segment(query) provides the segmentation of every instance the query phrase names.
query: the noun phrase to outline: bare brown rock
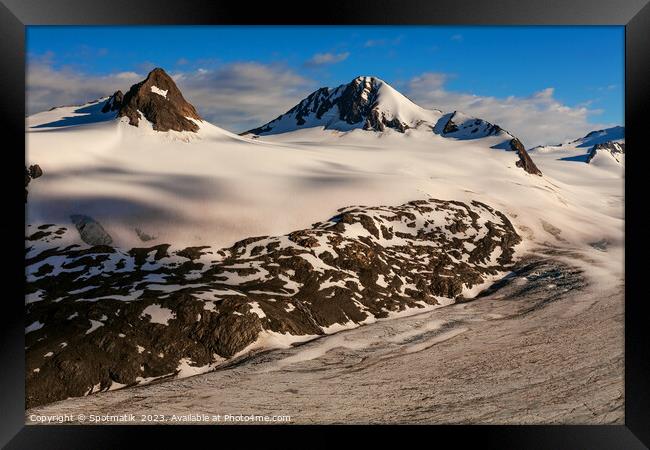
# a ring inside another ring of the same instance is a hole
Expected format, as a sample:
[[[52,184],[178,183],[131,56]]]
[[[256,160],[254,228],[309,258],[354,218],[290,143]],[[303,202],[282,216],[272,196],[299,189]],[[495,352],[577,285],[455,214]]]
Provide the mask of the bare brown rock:
[[[336,217],[286,235],[243,239],[229,248],[214,251],[202,246],[171,251],[169,244],[126,250],[113,247],[100,225],[85,217],[74,217],[78,230],[92,246],[57,246],[56,239],[67,230],[49,225],[26,237],[27,295],[39,299],[26,304],[27,403],[30,407],[70,397],[107,390],[116,384],[130,386],[177,374],[182,361],[191,361],[191,366],[203,367],[234,356],[258,339],[263,331],[298,336],[324,335],[328,327],[363,323],[367,319],[388,317],[392,313],[435,305],[461,298],[464,291],[513,266],[513,246],[521,241],[510,221],[503,214],[480,202],[466,203],[428,199],[389,207],[350,207],[341,209]]]
[[[193,105],[187,102],[171,77],[162,68],[156,68],[150,72],[145,80],[132,86],[124,96],[117,117],[128,117],[130,124],[137,127],[142,115],[145,119],[152,123],[153,129],[159,131],[198,131],[199,126],[189,119],[202,120]]]

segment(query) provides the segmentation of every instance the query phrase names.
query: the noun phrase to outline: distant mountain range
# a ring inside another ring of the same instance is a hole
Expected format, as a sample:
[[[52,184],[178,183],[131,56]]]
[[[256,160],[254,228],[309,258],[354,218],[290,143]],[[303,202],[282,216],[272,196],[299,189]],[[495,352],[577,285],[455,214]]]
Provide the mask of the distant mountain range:
[[[457,111],[446,113],[436,110],[427,110],[417,105],[382,80],[376,77],[360,76],[348,83],[333,89],[321,87],[285,113],[268,123],[240,134],[249,137],[268,136],[308,129],[333,130],[343,132],[362,130],[382,133],[392,131],[404,134],[410,131],[421,131],[459,140],[476,140],[492,136],[490,147],[497,149],[512,151],[518,156],[517,166],[532,174],[541,175],[540,171],[527,153],[520,140],[507,131],[482,119],[472,117]],[[203,121],[192,104],[187,102],[171,77],[160,67],[150,72],[144,80],[132,86],[125,95],[119,90],[109,97],[97,100],[94,110],[91,104],[83,105],[78,111],[87,110],[94,118],[88,117],[86,122],[107,120],[112,117],[120,118],[127,117],[129,125],[138,126],[141,117],[147,120],[155,131],[198,132]],[[37,125],[42,127],[48,123]]]
[[[417,105],[378,77],[360,76],[347,83],[334,88],[319,88],[292,108],[272,121],[241,134],[264,136],[290,132],[302,129],[317,128],[346,132],[357,129],[380,132],[390,129],[400,133],[405,133],[409,130],[425,130],[446,137],[463,140],[478,139],[493,136],[501,140],[492,147],[516,152],[519,157],[517,165],[532,174],[541,175],[541,171],[535,166],[519,139],[503,129],[484,120],[469,116],[457,111],[448,114],[438,110],[427,110]]]
[[[624,146],[623,128],[597,131],[559,146],[536,147],[529,152],[515,135],[490,122],[461,113],[422,109],[379,78],[362,76],[336,88],[321,88],[272,121],[238,136],[205,121],[163,69],[155,69],[131,88],[82,105],[59,107],[27,117],[26,210],[26,320],[25,329],[28,407],[77,396],[202,373],[250,352],[278,348],[387,318],[412,314],[475,297],[491,283],[505,276],[528,249],[551,245],[554,251],[606,252],[622,242]]]

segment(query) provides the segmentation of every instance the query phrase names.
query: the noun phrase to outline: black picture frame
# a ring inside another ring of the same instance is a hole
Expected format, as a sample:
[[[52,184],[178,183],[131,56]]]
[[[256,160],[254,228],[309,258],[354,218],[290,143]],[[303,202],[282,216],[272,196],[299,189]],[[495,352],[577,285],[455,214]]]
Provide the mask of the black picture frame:
[[[207,438],[218,444],[226,433],[237,436],[241,444],[254,439],[289,447],[279,433],[298,433],[302,437],[293,442],[309,446],[332,441],[331,428],[320,426],[263,426],[250,433],[240,427],[198,426],[167,427],[153,426],[24,426],[24,284],[23,248],[24,224],[23,192],[18,192],[20,158],[24,159],[25,75],[25,25],[136,25],[174,24],[363,25],[625,25],[626,76],[625,99],[626,152],[625,199],[626,279],[625,302],[625,426],[384,426],[361,430],[354,426],[345,427],[354,441],[366,442],[366,434],[376,440],[415,433],[433,444],[451,438],[456,445],[471,442],[486,448],[630,449],[650,447],[650,328],[646,325],[648,310],[643,281],[645,250],[643,245],[648,223],[644,216],[647,149],[643,149],[646,114],[650,108],[650,5],[647,0],[566,0],[434,1],[419,0],[333,1],[307,7],[305,2],[256,4],[241,2],[182,0],[0,0],[0,88],[1,122],[3,126],[5,167],[10,167],[1,179],[8,187],[4,203],[5,218],[0,223],[4,244],[4,269],[0,271],[5,294],[2,299],[1,326],[2,338],[0,370],[0,443],[8,448],[122,448],[142,437],[151,448],[158,442],[170,444],[177,438],[186,444]],[[356,431],[364,431],[363,439]]]

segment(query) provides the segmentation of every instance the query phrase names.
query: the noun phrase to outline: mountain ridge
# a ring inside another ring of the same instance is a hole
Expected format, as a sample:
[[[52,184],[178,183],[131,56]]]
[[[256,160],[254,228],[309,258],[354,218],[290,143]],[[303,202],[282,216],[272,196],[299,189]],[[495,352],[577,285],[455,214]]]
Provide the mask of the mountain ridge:
[[[373,76],[358,76],[348,83],[340,85],[334,88],[322,87],[311,93],[288,111],[262,126],[240,133],[261,135],[276,134],[302,128],[322,126],[326,129],[345,131],[360,128],[365,130],[384,131],[388,128],[404,133],[407,129],[414,128],[419,117],[431,122],[437,121],[442,115],[442,111],[426,110],[413,102],[380,78]]]
[[[485,120],[469,116],[458,111],[445,114],[438,109],[430,110],[421,107],[379,78],[372,76],[358,76],[349,83],[333,88],[322,87],[313,92],[285,113],[259,127],[240,133],[243,136],[251,135],[260,136],[276,135],[308,128],[323,127],[324,130],[332,130],[345,132],[359,129],[367,131],[384,132],[389,129],[403,134],[412,129],[428,129],[435,134],[460,140],[478,139],[491,136],[504,138],[502,142],[495,144],[492,148],[516,152],[519,158],[515,165],[528,173],[541,176],[542,172],[537,167],[519,139],[504,129]]]
[[[171,77],[161,68],[154,68],[144,80],[131,86],[128,92],[122,96],[120,91],[115,92],[107,102],[105,108],[110,105],[109,110],[118,110],[117,117],[128,117],[130,125],[138,126],[141,116],[148,120],[156,131],[187,131],[198,132],[199,126],[190,119],[203,120],[193,105],[187,102]]]

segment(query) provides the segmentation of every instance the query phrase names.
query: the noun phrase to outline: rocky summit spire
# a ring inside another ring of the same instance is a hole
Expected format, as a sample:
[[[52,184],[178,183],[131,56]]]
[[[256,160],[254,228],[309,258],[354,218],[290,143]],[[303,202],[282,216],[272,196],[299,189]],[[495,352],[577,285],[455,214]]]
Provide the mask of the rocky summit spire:
[[[518,138],[513,138],[509,143],[511,150],[516,152],[519,158],[516,162],[516,166],[521,168],[528,173],[535,175],[542,176],[542,173],[535,164],[532,159],[526,151],[524,146]]]
[[[152,123],[154,131],[198,131],[199,127],[195,122],[189,119],[202,120],[193,105],[187,102],[171,77],[162,68],[155,68],[147,75],[146,79],[132,86],[122,99],[121,92],[116,92],[111,98],[111,108],[115,108],[119,102],[118,117],[128,117],[130,125],[138,126],[142,115],[147,120]]]

